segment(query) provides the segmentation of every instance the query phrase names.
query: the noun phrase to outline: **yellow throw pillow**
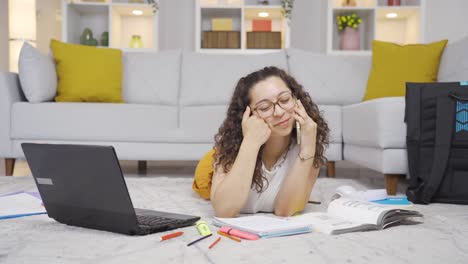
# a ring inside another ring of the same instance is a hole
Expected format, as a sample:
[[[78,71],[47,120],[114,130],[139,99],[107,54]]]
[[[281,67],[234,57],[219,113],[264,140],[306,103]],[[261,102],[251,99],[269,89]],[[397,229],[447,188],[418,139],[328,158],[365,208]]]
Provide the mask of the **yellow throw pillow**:
[[[101,102],[118,103],[123,102],[122,97],[122,54],[121,50],[106,48],[101,48],[65,43],[56,40],[52,40],[50,45],[56,65],[56,70],[58,78],[57,95],[54,99],[58,102]]]
[[[418,44],[402,45],[374,40],[372,50],[372,66],[367,85],[364,101],[384,97],[388,97],[405,96],[405,88],[406,82],[436,82],[438,73],[441,56],[447,43],[447,40],[426,44]]]
[[[213,173],[213,168],[214,158],[213,156],[216,150],[212,149],[200,160],[197,166],[195,171],[194,180],[192,186],[193,190],[201,197],[208,200],[210,199],[211,185]]]

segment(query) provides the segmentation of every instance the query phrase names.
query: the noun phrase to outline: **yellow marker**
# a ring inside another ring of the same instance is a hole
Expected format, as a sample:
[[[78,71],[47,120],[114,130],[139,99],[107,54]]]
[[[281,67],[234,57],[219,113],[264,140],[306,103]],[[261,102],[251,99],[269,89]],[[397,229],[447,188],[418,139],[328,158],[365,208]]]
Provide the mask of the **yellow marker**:
[[[212,233],[209,227],[205,221],[201,220],[200,220],[196,222],[196,225],[197,229],[202,236],[206,236],[207,235],[212,234]]]

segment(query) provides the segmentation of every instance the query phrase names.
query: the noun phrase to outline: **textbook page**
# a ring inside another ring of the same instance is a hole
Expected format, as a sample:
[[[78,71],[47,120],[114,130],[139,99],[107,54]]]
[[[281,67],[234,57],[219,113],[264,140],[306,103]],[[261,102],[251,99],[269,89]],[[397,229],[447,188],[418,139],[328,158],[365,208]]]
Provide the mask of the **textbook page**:
[[[385,213],[391,210],[393,210],[396,208],[390,208],[386,206],[373,203],[369,202],[353,200],[345,198],[341,198],[333,201],[329,204],[327,213],[332,216],[343,218],[354,222],[371,224],[376,225],[381,225],[380,221]]]

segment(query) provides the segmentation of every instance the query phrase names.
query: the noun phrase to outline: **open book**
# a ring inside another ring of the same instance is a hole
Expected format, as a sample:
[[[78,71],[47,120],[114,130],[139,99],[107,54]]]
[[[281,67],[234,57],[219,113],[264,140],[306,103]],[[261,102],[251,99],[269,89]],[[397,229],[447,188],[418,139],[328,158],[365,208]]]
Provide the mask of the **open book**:
[[[382,229],[390,225],[395,224],[403,220],[414,217],[422,217],[422,214],[413,210],[407,210],[408,207],[395,205],[390,206],[363,201],[354,200],[346,198],[341,198],[332,201],[329,205],[326,213],[318,212],[308,213],[298,216],[290,217],[289,220],[299,223],[309,224],[314,231],[330,234],[340,234],[350,232]]]
[[[370,202],[354,200],[346,198],[339,198],[331,202],[326,213],[322,212],[307,213],[299,216],[295,216],[287,218],[282,218],[270,216],[258,215],[233,218],[214,218],[213,224],[217,226],[226,226],[252,233],[264,238],[296,234],[310,232],[319,232],[329,234],[340,234],[350,232],[382,229],[390,225],[412,217],[423,217],[419,212],[393,206],[390,207]]]

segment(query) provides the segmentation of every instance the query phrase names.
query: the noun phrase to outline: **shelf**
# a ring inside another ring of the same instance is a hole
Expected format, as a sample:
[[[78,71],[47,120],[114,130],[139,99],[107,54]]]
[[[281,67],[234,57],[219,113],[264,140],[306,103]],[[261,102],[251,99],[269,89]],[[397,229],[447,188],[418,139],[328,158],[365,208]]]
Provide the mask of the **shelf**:
[[[389,1],[387,0],[378,0],[377,5],[379,7],[385,7],[383,6],[392,7],[403,7],[407,6],[420,7],[421,5],[421,0],[400,0],[400,5],[397,5],[397,0],[393,0],[394,5],[389,5]]]
[[[263,54],[281,51],[281,49],[205,49],[201,48],[198,52],[208,54]]]
[[[155,39],[154,30],[155,20],[151,6],[146,5],[142,6],[141,5],[136,8],[144,13],[138,16],[131,14],[135,7],[118,5],[112,5],[112,15],[111,20],[112,22],[111,46],[117,48],[129,48],[131,39],[133,35],[137,35],[141,37],[143,47],[153,49],[155,46]]]
[[[89,5],[109,5],[111,1],[109,0],[102,1],[98,0],[91,1],[79,0],[74,0],[72,4],[71,2],[70,4]]]
[[[235,6],[239,7],[242,6],[242,0],[200,0],[200,6],[203,7],[208,7],[212,6],[221,7],[227,7],[227,6],[231,7]]]
[[[268,2],[267,6],[266,4],[261,4],[262,1],[258,0],[244,0],[244,6],[260,6],[264,7],[273,6],[281,6],[281,0],[270,0],[266,1]]]
[[[349,54],[368,54],[371,52],[373,39],[401,44],[418,43],[425,42],[422,35],[423,29],[423,11],[424,5],[423,0],[401,0],[399,5],[389,5],[389,0],[356,0],[357,6],[342,6],[342,0],[328,0],[327,37],[326,49],[328,54],[334,54],[338,55]],[[342,33],[338,31],[336,20],[336,15],[355,13],[362,18],[362,23],[358,26],[360,43],[360,50],[350,51],[340,49],[342,38]],[[387,18],[387,13],[397,13],[397,18]],[[397,0],[392,1],[397,4]]]
[[[377,5],[376,4],[375,0],[355,0],[356,4],[356,6],[354,7],[361,8],[373,8]],[[334,8],[354,8],[351,6],[343,6],[342,4],[344,0],[328,0],[331,1],[331,7]]]
[[[237,52],[238,50],[242,52],[247,51],[247,32],[253,32],[253,24],[256,24],[256,30],[262,30],[269,31],[270,25],[255,20],[267,20],[271,21],[271,32],[280,32],[280,38],[281,48],[287,48],[289,44],[289,28],[287,22],[282,13],[281,0],[269,0],[267,5],[262,4],[262,2],[257,0],[240,0],[236,1],[222,0],[196,0],[196,22],[195,26],[196,34],[196,50],[201,52],[212,49],[202,48],[208,44],[203,39],[207,31],[212,31],[212,20],[217,18],[232,19],[226,24],[232,24],[231,30],[240,32],[240,47],[235,49],[216,49],[215,53]],[[278,34],[275,34],[275,41],[276,45],[272,46],[268,43],[264,47],[277,47]],[[249,49],[249,53],[259,53],[262,49]],[[261,12],[267,12],[269,17],[261,17],[257,14]],[[266,52],[271,52],[271,49],[265,48]],[[212,43],[214,39],[210,39],[209,42]]]
[[[91,2],[74,0],[73,4],[66,0],[62,0],[62,40],[71,43],[80,43],[80,36],[85,28],[89,28],[93,31],[93,36],[101,45],[101,34],[107,31],[109,34],[109,47],[127,49],[129,46],[132,35],[140,35],[143,43],[144,48],[138,50],[157,50],[156,46],[157,26],[157,15],[153,15],[153,7],[144,0],[136,2],[129,0],[107,0],[104,2]],[[136,15],[132,13],[135,10],[143,11],[141,15]]]
[[[67,37],[66,42],[78,44],[80,43],[80,37],[85,28],[90,28],[93,34],[93,36],[98,42],[100,45],[100,38],[102,33],[106,31],[109,32],[109,5],[105,3],[101,4],[87,3],[71,4],[66,6],[67,18],[68,21],[66,29],[66,35]]]
[[[401,44],[409,44],[421,42],[420,29],[420,25],[421,17],[419,8],[409,7],[400,7],[398,8],[392,7],[380,8],[377,10],[376,31],[375,39],[385,41]],[[387,18],[386,14],[395,12],[398,16],[395,18]]]

